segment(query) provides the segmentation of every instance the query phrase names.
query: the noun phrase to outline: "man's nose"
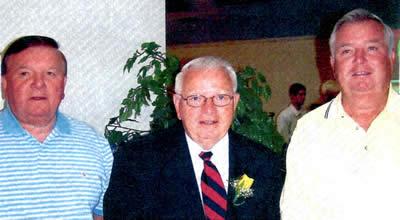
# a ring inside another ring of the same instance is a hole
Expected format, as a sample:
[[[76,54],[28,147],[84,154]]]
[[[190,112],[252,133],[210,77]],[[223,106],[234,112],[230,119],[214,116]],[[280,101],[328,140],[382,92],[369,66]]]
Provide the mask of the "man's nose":
[[[208,112],[206,113],[210,113],[216,110],[216,106],[214,104],[212,99],[214,98],[210,97],[208,98],[204,101],[204,105],[202,107],[203,111]]]
[[[43,75],[39,73],[34,73],[33,78],[32,86],[36,88],[40,88],[44,86],[45,84]]]
[[[355,51],[355,56],[354,54],[355,58],[354,56],[355,59],[355,62],[360,63],[362,63],[366,61],[366,52],[364,51],[365,50],[359,49]]]

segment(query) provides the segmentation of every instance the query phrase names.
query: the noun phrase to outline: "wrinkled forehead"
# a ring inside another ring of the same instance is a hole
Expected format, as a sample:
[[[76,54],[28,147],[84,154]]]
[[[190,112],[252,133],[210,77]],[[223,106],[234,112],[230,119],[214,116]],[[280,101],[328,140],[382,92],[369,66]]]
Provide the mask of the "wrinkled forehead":
[[[183,76],[183,90],[189,90],[197,88],[212,88],[219,89],[232,90],[233,83],[228,72],[223,68],[218,68],[215,67],[211,68],[191,68],[187,70]]]
[[[341,47],[349,41],[350,42],[354,40],[363,39],[368,42],[374,43],[382,43],[386,46],[390,46],[388,40],[386,39],[384,26],[380,23],[374,20],[369,20],[355,21],[346,23],[340,26],[336,33],[336,38],[334,48]]]
[[[51,54],[47,54],[46,52],[42,54],[42,52],[46,51],[50,51],[55,53],[59,59],[60,63],[64,66],[64,74],[66,74],[67,70],[67,62],[65,57],[63,53],[58,49],[53,47],[47,46],[37,45],[39,46],[31,46],[24,49],[16,53],[11,54],[4,59],[5,64],[8,70],[10,63],[11,62],[15,63],[24,62],[19,59],[22,53],[25,53],[30,52],[30,54],[26,56],[30,57],[34,57],[33,58],[41,54],[43,55],[46,53],[50,58]],[[24,64],[19,64],[22,65]]]
[[[200,77],[204,77],[204,78],[208,77],[213,78],[207,73],[216,73],[226,75],[229,79],[229,71],[225,68],[221,66],[198,66],[192,65],[187,68],[184,70],[186,76],[190,74],[190,75],[195,75]],[[192,77],[194,76],[190,76]]]
[[[354,26],[362,26],[365,28],[371,28],[375,29],[380,32],[384,33],[384,26],[380,22],[373,19],[367,19],[363,20],[358,20],[346,22],[338,26],[337,32],[340,32],[341,30],[346,28],[347,30],[350,29],[351,31],[351,27]]]

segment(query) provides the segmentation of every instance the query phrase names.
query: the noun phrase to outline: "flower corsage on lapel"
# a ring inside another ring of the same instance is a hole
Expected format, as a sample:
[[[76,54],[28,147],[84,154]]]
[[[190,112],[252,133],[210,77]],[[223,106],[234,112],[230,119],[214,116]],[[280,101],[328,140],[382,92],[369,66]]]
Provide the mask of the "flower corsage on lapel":
[[[234,206],[239,206],[245,203],[245,200],[253,196],[253,191],[254,191],[251,187],[254,181],[255,180],[249,177],[245,174],[242,175],[242,176],[237,179],[235,179],[232,181],[230,183],[234,190],[234,194],[233,203]]]

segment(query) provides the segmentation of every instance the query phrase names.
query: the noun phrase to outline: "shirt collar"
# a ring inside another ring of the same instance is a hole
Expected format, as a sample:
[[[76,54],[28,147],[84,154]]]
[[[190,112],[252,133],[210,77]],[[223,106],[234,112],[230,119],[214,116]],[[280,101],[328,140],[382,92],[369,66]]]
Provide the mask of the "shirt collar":
[[[21,125],[9,107],[9,106],[6,102],[4,109],[2,110],[3,114],[2,113],[3,117],[0,118],[2,124],[6,125],[8,126],[4,126],[5,131],[9,133],[16,134],[22,133],[22,132],[26,131]],[[54,127],[53,131],[56,131],[58,133],[71,133],[71,130],[69,121],[67,117],[58,111],[57,110],[56,117],[56,123]]]
[[[195,142],[185,133],[186,138],[188,145],[189,151],[193,166],[196,177],[197,184],[199,189],[201,189],[200,182],[201,184],[201,174],[204,167],[203,162],[199,155],[203,151],[212,151],[213,155],[210,160],[217,168],[220,174],[225,186],[225,190],[228,190],[229,180],[228,182],[229,176],[229,137],[228,133],[224,135],[222,139],[217,142],[212,148],[208,150],[204,150],[200,145]]]
[[[390,86],[387,103],[384,109],[384,111],[392,112],[396,112],[399,111],[400,105],[400,97],[398,93]]]
[[[59,133],[71,134],[71,129],[70,120],[65,115],[58,111],[57,112],[56,118],[57,116],[56,123],[54,128],[54,132],[55,131]]]
[[[387,102],[384,108],[380,114],[383,112],[397,112],[400,107],[400,98],[398,94],[392,89],[392,86],[390,86],[388,96]],[[337,96],[337,97],[332,100],[334,108],[331,108],[331,112],[328,113],[333,115],[331,116],[340,117],[350,117],[345,111],[343,107],[342,100],[342,92],[340,92]]]
[[[227,132],[212,148],[208,150],[204,150],[201,145],[200,145],[193,140],[187,133],[185,133],[186,139],[187,140],[190,151],[194,153],[193,154],[199,155],[202,151],[212,151],[214,156],[219,154],[223,154],[224,152],[228,152],[229,143],[229,139],[228,134]],[[213,156],[211,159],[212,160]]]
[[[9,133],[14,134],[22,133],[24,130],[21,126],[17,119],[15,117],[8,105],[6,102],[3,110],[2,111],[1,123],[7,126],[4,126],[5,131]]]
[[[291,110],[296,116],[300,115],[303,111],[303,108],[302,108],[299,110],[297,110],[293,104],[290,104],[289,106]]]

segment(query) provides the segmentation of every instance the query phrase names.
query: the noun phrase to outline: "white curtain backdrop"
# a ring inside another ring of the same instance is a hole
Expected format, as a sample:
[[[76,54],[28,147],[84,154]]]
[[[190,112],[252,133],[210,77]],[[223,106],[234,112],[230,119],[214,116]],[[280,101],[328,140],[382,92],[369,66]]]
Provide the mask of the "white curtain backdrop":
[[[141,43],[148,41],[155,41],[165,48],[165,0],[92,0],[88,1],[78,0],[20,0],[18,1],[0,1],[0,10],[2,17],[0,21],[0,46],[2,51],[9,42],[22,35],[45,35],[53,38],[58,41],[68,60],[68,79],[65,98],[60,108],[61,111],[76,118],[87,122],[97,129],[100,133],[104,133],[104,128],[110,117],[115,116],[118,112],[122,98],[125,97],[129,88],[136,86],[135,74],[123,74],[123,66],[128,57],[132,55],[134,50],[140,47]],[[147,109],[142,117],[143,123],[138,126],[144,129],[148,128],[148,116],[151,110]],[[2,100],[0,107],[4,104]]]

